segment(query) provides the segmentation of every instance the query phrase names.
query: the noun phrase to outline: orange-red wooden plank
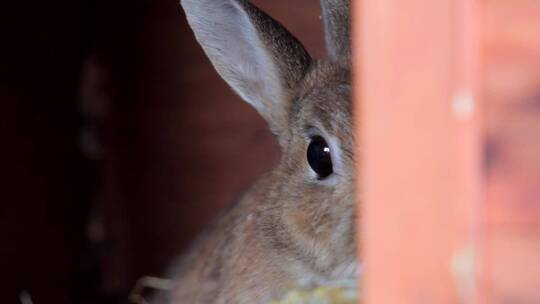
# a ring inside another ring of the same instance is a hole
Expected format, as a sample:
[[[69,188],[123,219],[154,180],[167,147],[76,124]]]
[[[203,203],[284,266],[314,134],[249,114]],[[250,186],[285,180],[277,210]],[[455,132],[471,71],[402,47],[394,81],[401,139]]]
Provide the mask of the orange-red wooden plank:
[[[364,0],[355,3],[354,27],[355,55],[354,61],[360,161],[359,165],[361,258],[365,263],[363,286],[366,303],[540,303],[540,149],[540,2],[527,0],[453,0],[430,1]]]
[[[480,156],[479,107],[476,93],[477,57],[478,48],[475,1],[469,0],[410,1],[388,0],[362,0],[354,6],[355,76],[357,108],[357,124],[360,137],[358,152],[361,157],[359,165],[361,258],[365,263],[363,286],[366,303],[471,303],[477,299],[474,260],[476,253],[478,201],[480,196]]]
[[[487,303],[540,303],[540,2],[525,0],[483,0],[482,4],[483,36],[482,50],[484,61],[482,89],[486,103],[487,158],[486,163],[486,205],[485,232],[481,242],[483,278]]]

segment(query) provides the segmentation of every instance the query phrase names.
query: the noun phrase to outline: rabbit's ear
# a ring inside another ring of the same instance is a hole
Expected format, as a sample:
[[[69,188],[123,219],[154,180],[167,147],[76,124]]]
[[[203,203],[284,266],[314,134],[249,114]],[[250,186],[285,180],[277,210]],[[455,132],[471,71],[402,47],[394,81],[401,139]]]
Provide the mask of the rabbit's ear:
[[[287,125],[287,114],[293,91],[308,69],[311,59],[302,45],[285,29],[276,21],[246,1],[240,0],[181,0],[181,4],[198,41],[222,78],[246,101],[256,108],[261,115],[267,120],[273,132],[279,135]]]
[[[350,37],[350,0],[320,0],[325,29],[325,37],[327,49],[329,57],[335,61],[349,61],[351,56]]]

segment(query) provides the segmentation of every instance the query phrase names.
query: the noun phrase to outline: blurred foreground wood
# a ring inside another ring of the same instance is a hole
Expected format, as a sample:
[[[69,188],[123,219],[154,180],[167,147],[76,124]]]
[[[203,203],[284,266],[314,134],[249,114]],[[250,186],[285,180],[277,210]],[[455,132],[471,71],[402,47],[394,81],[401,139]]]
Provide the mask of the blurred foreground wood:
[[[406,6],[398,0],[364,0],[355,3],[357,116],[360,135],[361,236],[363,245],[360,249],[365,265],[364,289],[367,303],[540,303],[540,150],[540,2],[527,0],[473,0],[409,1]]]

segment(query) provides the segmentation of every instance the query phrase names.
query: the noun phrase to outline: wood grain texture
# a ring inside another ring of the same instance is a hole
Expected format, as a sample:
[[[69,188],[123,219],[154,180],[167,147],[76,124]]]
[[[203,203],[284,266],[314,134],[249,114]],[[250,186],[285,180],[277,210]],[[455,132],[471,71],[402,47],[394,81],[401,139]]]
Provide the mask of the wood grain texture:
[[[538,303],[540,299],[540,269],[538,262],[540,246],[540,86],[540,4],[536,1],[475,0],[426,2],[412,1],[406,8],[397,1],[364,1],[356,7],[356,53],[358,125],[363,138],[359,150],[364,155],[360,164],[362,196],[361,207],[364,224],[361,234],[364,245],[362,253],[366,263],[364,285],[367,303]]]
[[[361,174],[361,215],[364,220],[361,234],[364,245],[362,253],[366,265],[364,283],[366,303],[456,303],[472,297],[469,286],[475,282],[470,274],[455,274],[456,260],[467,258],[475,237],[475,228],[472,216],[475,210],[471,207],[478,197],[479,149],[478,116],[474,73],[476,72],[474,45],[476,31],[472,1],[410,1],[406,7],[401,2],[390,0],[365,1],[356,7],[356,51],[357,97],[359,111],[357,118],[361,140],[359,150],[362,157],[358,170]]]
[[[483,279],[487,303],[540,303],[540,267],[538,261],[540,254],[540,75],[540,3],[536,1],[526,1],[482,0],[483,53],[484,67],[482,77],[482,89],[486,102],[486,134],[487,142],[485,148],[486,168],[486,206],[485,231],[482,244],[483,252]]]

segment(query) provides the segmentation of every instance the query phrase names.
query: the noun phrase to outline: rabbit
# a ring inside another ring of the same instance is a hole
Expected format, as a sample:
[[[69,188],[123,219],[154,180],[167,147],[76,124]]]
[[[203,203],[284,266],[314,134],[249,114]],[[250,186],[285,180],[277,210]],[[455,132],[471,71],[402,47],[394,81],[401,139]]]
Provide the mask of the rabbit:
[[[262,177],[235,205],[220,216],[195,242],[176,267],[171,290],[158,298],[156,302],[173,304],[186,303],[194,304],[219,303],[267,303],[282,298],[290,288],[302,284],[337,280],[356,279],[357,273],[355,230],[356,224],[354,146],[351,97],[349,0],[321,0],[328,56],[325,60],[313,59],[298,40],[279,23],[246,0],[181,0],[181,4],[197,40],[219,74],[241,98],[253,106],[267,122],[282,150],[280,162],[273,170]]]

